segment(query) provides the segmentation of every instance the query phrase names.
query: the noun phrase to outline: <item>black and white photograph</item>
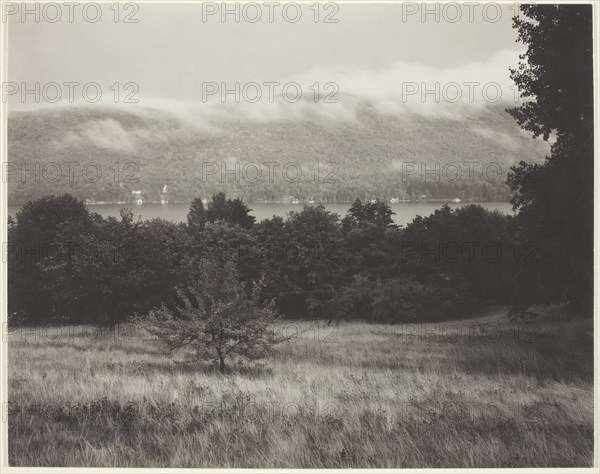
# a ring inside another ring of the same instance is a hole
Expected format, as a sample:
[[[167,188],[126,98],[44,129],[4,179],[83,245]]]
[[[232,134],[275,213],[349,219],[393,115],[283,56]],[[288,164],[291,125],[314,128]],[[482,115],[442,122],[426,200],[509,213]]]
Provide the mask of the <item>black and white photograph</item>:
[[[321,1],[0,1],[1,238],[0,471],[4,473],[45,472],[173,472],[373,472],[381,468],[393,472],[598,472],[598,250],[598,90],[599,0],[559,2]]]

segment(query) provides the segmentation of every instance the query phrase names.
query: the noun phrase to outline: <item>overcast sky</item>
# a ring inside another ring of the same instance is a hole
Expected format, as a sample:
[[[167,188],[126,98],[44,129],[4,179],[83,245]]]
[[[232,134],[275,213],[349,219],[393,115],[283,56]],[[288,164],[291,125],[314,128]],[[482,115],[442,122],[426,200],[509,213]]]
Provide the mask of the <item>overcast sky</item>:
[[[141,4],[133,17],[138,23],[115,23],[108,4],[104,4],[100,21],[93,23],[83,21],[81,11],[76,9],[73,23],[68,22],[68,11],[54,24],[43,21],[35,23],[32,16],[24,23],[18,14],[8,18],[8,80],[15,83],[80,82],[98,82],[105,90],[113,83],[135,82],[140,85],[137,97],[142,105],[159,101],[176,102],[196,102],[202,100],[202,82],[282,82],[297,80],[307,89],[314,81],[336,81],[342,93],[378,97],[381,101],[398,93],[400,82],[471,81],[497,81],[505,89],[509,88],[508,66],[515,66],[523,46],[515,42],[516,32],[511,25],[512,10],[509,5],[502,6],[501,19],[492,23],[496,10],[484,10],[482,5],[461,9],[461,18],[454,23],[447,21],[456,17],[456,10],[439,11],[439,23],[432,13],[422,21],[421,12],[413,13],[400,5],[341,5],[333,17],[338,23],[314,22],[314,12],[307,3],[301,6],[302,17],[296,24],[284,20],[281,7],[274,7],[274,22],[268,22],[269,8],[262,7],[262,18],[258,23],[236,22],[231,14],[223,24],[218,12],[203,19],[202,7],[197,4]],[[9,110],[29,108],[33,105],[11,96]],[[321,19],[334,10],[321,8]],[[121,11],[120,21],[132,10]],[[256,10],[247,10],[247,16],[254,15]],[[287,10],[290,19],[295,10]]]

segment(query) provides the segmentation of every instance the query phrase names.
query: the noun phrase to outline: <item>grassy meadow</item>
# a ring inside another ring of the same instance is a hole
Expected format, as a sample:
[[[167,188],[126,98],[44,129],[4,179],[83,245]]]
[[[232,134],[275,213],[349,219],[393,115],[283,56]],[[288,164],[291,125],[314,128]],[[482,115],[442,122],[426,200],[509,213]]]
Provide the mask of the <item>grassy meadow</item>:
[[[273,356],[259,364],[232,366],[224,377],[209,361],[202,365],[186,363],[185,354],[166,355],[155,342],[127,332],[97,334],[92,326],[64,327],[58,338],[57,327],[42,333],[41,328],[15,329],[9,335],[9,405],[2,417],[9,422],[9,463],[14,466],[301,468],[534,467],[592,466],[593,460],[593,321],[563,321],[559,314],[541,316],[531,322],[510,322],[499,309],[474,320],[434,325],[380,325],[342,322],[337,329],[322,323],[291,323],[280,330],[299,336],[279,346]]]

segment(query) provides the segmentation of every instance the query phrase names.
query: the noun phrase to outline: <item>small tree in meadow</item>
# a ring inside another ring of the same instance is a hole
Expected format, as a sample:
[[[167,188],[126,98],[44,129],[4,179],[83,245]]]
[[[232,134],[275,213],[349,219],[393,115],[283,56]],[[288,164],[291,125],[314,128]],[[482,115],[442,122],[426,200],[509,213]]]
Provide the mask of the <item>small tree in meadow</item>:
[[[273,325],[278,319],[273,302],[262,304],[259,299],[260,283],[254,286],[250,295],[239,281],[237,269],[232,261],[220,262],[216,259],[204,259],[200,261],[199,276],[195,285],[186,291],[178,291],[182,304],[171,310],[163,306],[150,312],[144,319],[146,328],[172,351],[188,346],[193,348],[197,358],[213,360],[218,364],[221,373],[225,373],[227,359],[232,359],[236,356],[251,360],[261,359],[268,355],[275,344],[281,342],[285,339],[274,332]]]

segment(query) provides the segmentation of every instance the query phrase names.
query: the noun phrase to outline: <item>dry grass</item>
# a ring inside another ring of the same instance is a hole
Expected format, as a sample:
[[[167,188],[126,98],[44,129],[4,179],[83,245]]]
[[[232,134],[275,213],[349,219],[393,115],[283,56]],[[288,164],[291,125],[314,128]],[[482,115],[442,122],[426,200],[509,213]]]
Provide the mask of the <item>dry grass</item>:
[[[593,455],[593,348],[591,322],[541,321],[527,328],[493,314],[477,320],[448,324],[441,335],[439,327],[412,327],[342,323],[336,335],[321,322],[318,331],[307,323],[297,324],[305,332],[296,340],[281,346],[265,366],[239,367],[222,377],[208,364],[199,368],[162,355],[153,341],[114,341],[114,334],[91,340],[88,327],[69,328],[57,341],[40,340],[40,333],[17,331],[9,336],[9,461],[14,466],[290,467],[309,468],[478,467],[591,466]]]

